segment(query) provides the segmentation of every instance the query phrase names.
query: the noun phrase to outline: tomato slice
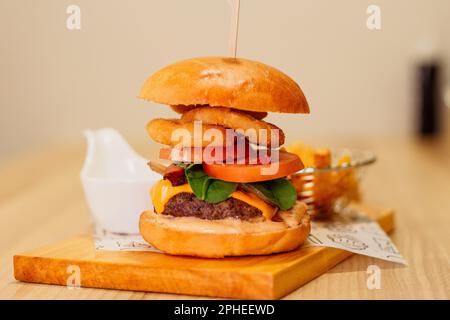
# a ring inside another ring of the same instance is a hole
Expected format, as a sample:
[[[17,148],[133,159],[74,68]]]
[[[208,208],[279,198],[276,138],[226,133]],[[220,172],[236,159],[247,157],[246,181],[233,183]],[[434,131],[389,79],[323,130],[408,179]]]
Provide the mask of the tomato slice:
[[[200,163],[206,162],[207,163],[222,163],[244,158],[248,157],[249,152],[248,150],[249,146],[246,142],[244,152],[240,151],[237,146],[227,147],[223,147],[221,154],[219,152],[216,156],[216,148],[198,147],[189,147],[180,149],[172,148],[164,148],[160,149],[159,158],[161,159],[175,161],[179,162]]]
[[[185,148],[181,149],[171,148],[161,148],[159,154],[159,158],[164,160],[168,160],[182,162],[190,162],[201,163],[203,148]]]
[[[303,163],[297,155],[288,152],[280,151],[279,154],[279,160],[268,164],[208,164],[204,163],[203,166],[205,173],[214,178],[226,181],[241,183],[246,183],[264,181],[285,177],[298,171],[304,168]]]

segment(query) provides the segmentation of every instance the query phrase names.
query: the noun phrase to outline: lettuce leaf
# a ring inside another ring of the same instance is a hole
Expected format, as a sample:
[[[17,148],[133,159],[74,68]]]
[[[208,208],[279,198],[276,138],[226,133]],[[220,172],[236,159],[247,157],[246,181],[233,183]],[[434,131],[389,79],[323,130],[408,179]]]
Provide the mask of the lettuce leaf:
[[[223,201],[229,198],[232,193],[236,190],[238,184],[234,183],[228,182],[221,180],[212,179],[211,183],[209,185],[206,193],[205,200],[206,201],[210,203],[218,203]]]
[[[212,203],[218,203],[228,199],[231,195],[237,188],[237,183],[228,182],[220,180],[215,179],[208,176],[203,170],[201,165],[193,165],[185,169],[185,174],[188,182],[192,189],[192,190],[196,197],[207,202]]]
[[[240,184],[216,179],[210,177],[204,172],[201,164],[185,165],[185,173],[187,180],[193,191],[196,197],[209,203],[219,203],[228,199]],[[278,207],[282,210],[288,210],[293,207],[297,199],[297,193],[291,182],[285,178],[261,182],[241,184],[240,186],[245,190],[252,191],[261,198],[267,202]]]
[[[254,189],[264,197],[269,202],[277,206],[282,210],[287,210],[291,209],[294,205],[297,199],[297,193],[294,187],[290,181],[286,178],[277,179],[263,182],[249,183],[245,184],[247,188]]]

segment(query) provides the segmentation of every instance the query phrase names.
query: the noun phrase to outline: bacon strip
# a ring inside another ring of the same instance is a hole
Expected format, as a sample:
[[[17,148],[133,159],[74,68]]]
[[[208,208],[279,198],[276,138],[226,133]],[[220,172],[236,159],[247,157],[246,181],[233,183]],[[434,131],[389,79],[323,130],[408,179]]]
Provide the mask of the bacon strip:
[[[185,175],[184,169],[174,164],[171,164],[171,165],[167,167],[164,173],[163,178],[170,181],[172,185],[173,186],[177,186],[182,185],[187,183]]]

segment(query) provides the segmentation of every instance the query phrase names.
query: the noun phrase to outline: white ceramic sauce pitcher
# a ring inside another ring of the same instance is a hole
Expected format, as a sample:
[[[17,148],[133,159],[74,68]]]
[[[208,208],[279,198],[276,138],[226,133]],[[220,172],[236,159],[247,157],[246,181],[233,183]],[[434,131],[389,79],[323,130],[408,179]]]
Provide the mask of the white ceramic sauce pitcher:
[[[115,130],[111,128],[105,128],[93,131],[88,129],[84,133],[87,140],[87,154],[80,175],[86,198],[96,227],[114,233],[139,234],[138,224],[140,214],[145,210],[153,210],[149,192],[150,187],[162,177],[148,169],[147,161],[135,152],[121,135]]]

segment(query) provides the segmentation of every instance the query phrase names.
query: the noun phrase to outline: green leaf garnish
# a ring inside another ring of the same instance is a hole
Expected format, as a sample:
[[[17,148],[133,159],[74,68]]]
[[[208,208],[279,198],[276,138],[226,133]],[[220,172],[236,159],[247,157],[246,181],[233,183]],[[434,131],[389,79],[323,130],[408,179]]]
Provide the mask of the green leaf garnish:
[[[211,179],[203,170],[201,165],[196,165],[185,168],[185,175],[190,186],[192,190],[196,197],[202,200],[205,200],[207,189],[209,185]]]
[[[201,164],[190,164],[183,166],[187,180],[192,189],[196,197],[209,203],[218,203],[224,201],[230,197],[233,192],[237,189],[238,183],[229,182],[212,178],[204,172]],[[261,182],[241,184],[242,189],[255,193],[259,197],[271,204],[278,207],[282,210],[290,210],[294,205],[297,198],[297,193],[294,187],[289,180],[284,178],[274,180]]]
[[[229,198],[231,194],[235,191],[237,187],[236,183],[229,182],[221,180],[212,179],[211,183],[210,183],[206,194],[205,201],[209,202],[210,203],[218,203],[223,201]]]
[[[277,206],[282,210],[287,210],[291,209],[294,205],[296,201],[297,197],[297,193],[294,187],[290,181],[284,178],[273,180],[262,182],[244,184],[248,189],[257,189],[254,192],[268,202],[273,204]]]
[[[293,207],[297,199],[297,194],[296,190],[290,181],[286,179],[275,179],[277,180],[270,181],[270,185],[272,193],[277,200],[280,210],[287,210]]]
[[[193,191],[196,197],[207,202],[212,203],[218,203],[223,201],[229,198],[232,193],[236,190],[238,184],[215,179],[208,176],[203,170],[202,165],[194,165],[186,168],[185,173],[187,180]]]

